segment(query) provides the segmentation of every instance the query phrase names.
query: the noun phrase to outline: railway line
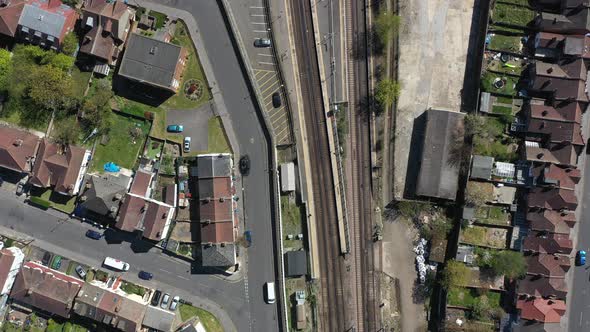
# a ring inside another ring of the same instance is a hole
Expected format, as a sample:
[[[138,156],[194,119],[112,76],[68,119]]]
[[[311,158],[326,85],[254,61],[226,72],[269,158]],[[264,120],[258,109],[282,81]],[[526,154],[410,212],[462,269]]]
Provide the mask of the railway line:
[[[291,9],[294,31],[295,42],[299,68],[303,106],[310,151],[310,161],[312,173],[312,189],[316,198],[315,207],[315,218],[317,222],[318,242],[318,249],[320,260],[320,292],[318,300],[319,314],[319,331],[344,331],[348,328],[345,325],[346,311],[343,294],[344,280],[344,257],[340,255],[340,243],[337,219],[334,183],[330,161],[330,152],[328,142],[328,133],[326,127],[326,111],[323,106],[320,77],[317,59],[317,53],[312,21],[310,1],[302,0],[290,0],[289,5]]]

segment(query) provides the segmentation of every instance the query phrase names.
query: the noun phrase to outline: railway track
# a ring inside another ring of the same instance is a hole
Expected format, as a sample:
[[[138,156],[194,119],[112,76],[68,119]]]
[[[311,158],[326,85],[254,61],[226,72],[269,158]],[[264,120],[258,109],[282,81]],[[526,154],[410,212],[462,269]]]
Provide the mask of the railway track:
[[[340,250],[334,187],[328,142],[328,134],[326,128],[326,111],[323,106],[320,77],[318,65],[312,20],[310,2],[306,0],[290,0],[289,5],[291,9],[294,29],[296,49],[298,61],[306,127],[311,158],[310,162],[312,171],[312,190],[316,199],[315,206],[315,217],[318,227],[318,247],[320,262],[320,293],[318,297],[319,314],[319,331],[345,331],[345,319],[346,315],[343,294],[344,259],[340,254]]]
[[[369,103],[367,50],[368,44],[367,36],[366,3],[362,0],[347,0],[346,5],[347,13],[346,36],[349,47],[348,62],[348,70],[349,108],[348,117],[350,132],[351,157],[348,161],[352,177],[349,204],[351,214],[349,218],[353,241],[351,257],[355,271],[351,287],[356,287],[356,331],[378,331],[380,320],[378,316],[377,299],[379,295],[379,285],[376,281],[375,268],[375,246],[373,240],[373,211],[371,170],[370,115]]]

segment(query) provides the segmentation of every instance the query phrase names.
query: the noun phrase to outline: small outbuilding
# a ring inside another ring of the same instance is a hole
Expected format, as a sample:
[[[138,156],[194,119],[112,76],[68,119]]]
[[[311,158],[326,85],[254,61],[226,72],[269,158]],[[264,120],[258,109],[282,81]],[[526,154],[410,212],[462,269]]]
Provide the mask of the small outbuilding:
[[[293,162],[281,164],[280,168],[281,184],[281,188],[282,192],[290,192],[295,191],[296,187],[295,182],[295,167]]]
[[[494,158],[489,156],[473,155],[470,176],[472,179],[476,179],[491,180],[492,176],[492,172],[494,167]]]
[[[296,251],[289,251],[285,253],[286,269],[286,273],[287,277],[298,277],[307,274],[307,255],[306,251],[302,250]]]

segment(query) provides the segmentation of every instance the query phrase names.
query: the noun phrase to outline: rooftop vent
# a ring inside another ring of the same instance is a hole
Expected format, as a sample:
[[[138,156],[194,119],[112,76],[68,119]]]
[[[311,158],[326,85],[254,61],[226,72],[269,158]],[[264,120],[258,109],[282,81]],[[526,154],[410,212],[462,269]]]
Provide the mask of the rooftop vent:
[[[23,141],[22,139],[17,139],[13,142],[13,146],[18,147],[22,145]]]

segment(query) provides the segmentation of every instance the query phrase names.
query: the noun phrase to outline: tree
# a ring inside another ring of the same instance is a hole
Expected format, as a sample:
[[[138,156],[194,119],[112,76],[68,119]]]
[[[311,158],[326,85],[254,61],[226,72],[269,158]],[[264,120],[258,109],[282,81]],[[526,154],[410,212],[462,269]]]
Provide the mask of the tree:
[[[491,308],[488,297],[486,295],[482,295],[475,299],[475,300],[471,305],[470,307],[471,311],[470,315],[472,320],[481,320],[489,316]]]
[[[463,286],[467,284],[470,275],[470,271],[468,267],[464,264],[458,261],[451,260],[447,262],[447,263],[443,271],[442,276],[441,285],[447,289],[452,286]]]
[[[28,88],[27,94],[34,104],[44,109],[55,111],[61,109],[72,107],[74,95],[72,79],[63,71],[51,65],[47,65],[35,68],[27,84]]]
[[[4,49],[0,49],[0,92],[6,91],[8,87],[7,87],[9,75],[9,71],[11,66],[11,57],[10,52]]]
[[[484,132],[484,128],[486,124],[485,118],[474,114],[469,113],[464,117],[464,121],[465,135],[468,136],[482,136]]]
[[[64,146],[75,143],[79,139],[80,135],[80,129],[76,120],[75,117],[69,117],[57,123],[54,127],[53,140],[58,144]]]
[[[93,95],[85,99],[82,105],[83,119],[85,126],[89,129],[97,128],[98,131],[103,133],[107,131],[110,126],[111,114],[110,101],[113,95],[112,91],[108,89],[97,89]]]
[[[58,68],[65,72],[68,72],[72,67],[74,65],[75,59],[71,56],[65,54],[59,53],[48,53],[51,54],[44,58],[44,62],[51,65],[56,68]]]
[[[390,12],[386,10],[382,10],[379,14],[375,20],[375,32],[379,40],[383,45],[387,45],[390,40],[398,33],[401,22],[401,17]]]
[[[437,215],[432,219],[428,225],[424,225],[420,230],[420,235],[430,241],[434,237],[444,238],[448,235],[452,228],[453,224],[451,220],[442,215]]]
[[[496,275],[504,275],[510,279],[518,278],[522,276],[526,273],[527,267],[525,259],[522,253],[514,251],[508,250],[503,250],[494,252],[489,260],[488,265]]]
[[[78,46],[78,39],[77,35],[73,32],[69,32],[71,33],[66,34],[63,41],[62,42],[61,47],[61,51],[65,54],[70,56],[74,56],[73,55],[76,50]]]
[[[389,79],[384,79],[379,81],[375,89],[375,99],[383,108],[387,108],[391,106],[393,102],[397,100],[399,97],[401,89],[401,85],[396,81]]]

